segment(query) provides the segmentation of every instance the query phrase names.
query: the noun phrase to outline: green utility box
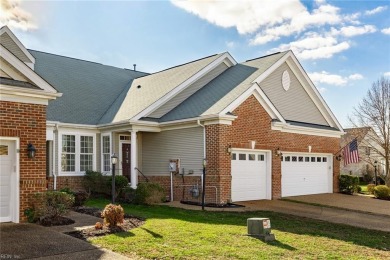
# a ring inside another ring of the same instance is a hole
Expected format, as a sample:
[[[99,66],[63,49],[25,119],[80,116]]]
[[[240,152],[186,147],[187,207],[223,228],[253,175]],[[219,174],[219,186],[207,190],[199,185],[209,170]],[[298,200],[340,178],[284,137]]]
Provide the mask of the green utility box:
[[[251,236],[258,237],[263,240],[266,241],[271,241],[275,240],[275,236],[271,233],[271,223],[269,218],[248,218],[247,221],[248,235]]]

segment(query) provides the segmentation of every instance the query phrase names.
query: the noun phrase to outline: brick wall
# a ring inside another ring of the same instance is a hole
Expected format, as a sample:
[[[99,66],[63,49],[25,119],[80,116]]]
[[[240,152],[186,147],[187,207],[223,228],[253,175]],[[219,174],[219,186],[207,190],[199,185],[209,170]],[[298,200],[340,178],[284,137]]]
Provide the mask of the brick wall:
[[[5,137],[19,137],[20,143],[20,181],[19,185],[20,189],[20,220],[25,221],[24,211],[28,206],[28,201],[30,194],[47,190],[46,189],[46,105],[29,104],[4,101],[0,101],[0,136]],[[36,150],[35,158],[28,158],[27,153],[27,145],[30,141],[35,146]]]
[[[217,185],[220,190],[220,203],[230,200],[231,174],[231,164],[230,157],[226,150],[229,145],[233,148],[245,148],[250,149],[250,141],[256,141],[255,149],[274,150],[279,147],[281,151],[300,152],[308,152],[308,146],[312,145],[312,153],[329,153],[333,154],[337,152],[339,148],[339,138],[326,137],[307,135],[287,133],[271,130],[271,118],[254,96],[251,96],[232,112],[239,117],[230,125],[210,125],[206,126],[206,150],[208,163],[207,178],[209,185]],[[281,160],[272,153],[272,199],[280,198],[281,194]],[[333,162],[334,175],[333,182],[333,187],[334,193],[338,191],[339,162],[334,159]]]
[[[64,188],[69,188],[73,191],[81,191],[85,190],[85,189],[82,182],[84,177],[80,176],[59,176],[58,178],[57,176],[56,190],[60,190]],[[54,190],[54,177],[49,177],[48,180],[48,189],[50,190]]]

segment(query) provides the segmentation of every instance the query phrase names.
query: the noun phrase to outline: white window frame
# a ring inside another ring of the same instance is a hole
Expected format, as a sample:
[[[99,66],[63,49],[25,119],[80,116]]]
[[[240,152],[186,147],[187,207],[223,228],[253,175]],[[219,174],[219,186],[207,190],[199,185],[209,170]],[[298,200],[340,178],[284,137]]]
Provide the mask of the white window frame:
[[[101,135],[101,172],[104,173],[110,173],[111,171],[111,165],[108,166],[110,166],[110,170],[108,171],[104,171],[104,164],[103,141],[103,137],[109,137],[109,154],[112,155],[112,135],[109,133],[105,133]]]
[[[80,152],[81,148],[80,139],[81,136],[91,136],[93,139],[93,160],[92,165],[93,169],[92,170],[96,171],[96,133],[80,132],[74,132],[62,131],[58,133],[58,171],[60,176],[83,176],[85,175],[85,171],[80,171]],[[62,171],[62,136],[64,135],[74,135],[75,137],[75,171],[71,172],[66,172]]]

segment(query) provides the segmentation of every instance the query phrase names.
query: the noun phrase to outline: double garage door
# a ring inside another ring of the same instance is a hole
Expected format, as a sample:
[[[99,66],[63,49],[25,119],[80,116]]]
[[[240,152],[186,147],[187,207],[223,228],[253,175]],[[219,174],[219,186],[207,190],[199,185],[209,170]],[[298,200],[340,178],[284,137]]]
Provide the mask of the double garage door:
[[[332,178],[333,174],[332,165],[332,157],[329,155],[314,154],[284,153],[281,164],[282,181],[281,182],[281,196],[283,197],[305,195],[313,194],[330,193],[332,192]]]
[[[332,179],[333,174],[332,165],[332,155],[322,154],[285,153],[281,159],[281,196],[283,197],[304,195],[326,193],[331,193],[333,184]],[[233,151],[231,157],[231,173],[232,177],[231,192],[232,201],[243,201],[269,199],[271,198],[271,172],[270,161],[268,157],[271,153],[251,151]]]

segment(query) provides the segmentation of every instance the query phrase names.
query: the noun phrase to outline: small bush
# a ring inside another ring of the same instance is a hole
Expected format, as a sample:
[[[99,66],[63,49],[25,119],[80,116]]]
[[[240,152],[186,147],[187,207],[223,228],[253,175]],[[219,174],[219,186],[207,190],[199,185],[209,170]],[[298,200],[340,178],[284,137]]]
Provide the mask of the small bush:
[[[128,186],[124,188],[120,191],[120,197],[121,201],[125,202],[126,203],[134,203],[136,194],[136,190]]]
[[[83,206],[85,202],[89,197],[89,195],[87,192],[83,191],[73,191],[69,188],[67,187],[62,189],[59,191],[69,194],[73,195],[75,199],[73,206]]]
[[[358,186],[357,188],[357,192],[360,193],[362,192],[362,190],[361,186]]]
[[[83,185],[86,190],[91,194],[97,195],[102,194],[108,194],[109,190],[107,188],[107,184],[106,186],[107,180],[111,177],[105,176],[100,172],[87,170],[83,178]]]
[[[137,204],[144,204],[148,205],[160,203],[164,201],[165,200],[165,196],[164,189],[157,183],[140,183],[135,191],[134,203]]]
[[[384,185],[379,185],[374,188],[374,195],[376,198],[383,199],[390,199],[390,188],[388,186]]]
[[[374,192],[375,184],[368,184],[367,187],[367,191],[371,194],[375,193]]]
[[[121,175],[117,175],[119,176],[115,176],[115,186],[116,198],[118,195],[122,190],[123,189],[128,186],[128,182],[129,183],[126,177]],[[112,196],[111,195],[112,191],[112,176],[108,177],[106,182],[107,188],[108,191],[109,189],[108,195]]]
[[[29,221],[34,222],[41,220],[45,218],[56,218],[65,214],[69,211],[74,202],[74,196],[70,194],[64,192],[56,191],[48,191],[44,192],[34,193],[30,199],[30,208],[25,211],[25,216],[26,215]]]
[[[104,219],[104,223],[109,225],[110,227],[114,227],[118,225],[119,223],[123,223],[124,219],[124,211],[122,207],[120,205],[108,204],[104,209],[101,215]]]
[[[353,193],[358,191],[359,182],[359,178],[357,176],[347,175],[340,175],[339,181],[340,179],[339,186],[340,192],[346,194],[353,194]]]

